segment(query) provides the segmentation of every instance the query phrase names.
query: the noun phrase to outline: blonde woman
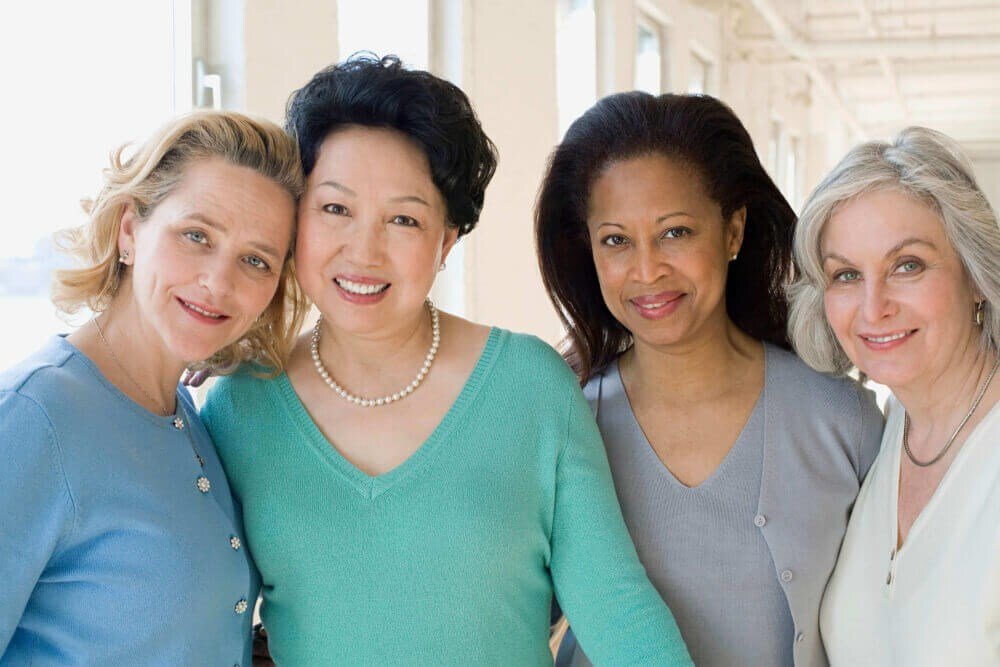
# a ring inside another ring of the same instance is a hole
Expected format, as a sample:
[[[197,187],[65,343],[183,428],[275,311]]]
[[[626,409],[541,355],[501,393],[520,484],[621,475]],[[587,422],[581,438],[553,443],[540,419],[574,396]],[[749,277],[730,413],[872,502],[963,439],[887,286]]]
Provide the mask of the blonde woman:
[[[277,126],[233,113],[198,113],[172,122],[126,158],[122,148],[114,155],[100,194],[89,204],[89,222],[63,239],[83,265],[56,275],[54,301],[66,313],[87,306],[96,316],[68,337],[54,336],[34,355],[0,375],[0,515],[0,664],[215,665],[250,664],[250,611],[258,589],[257,573],[243,545],[241,518],[213,446],[187,394],[176,386],[184,368],[196,363],[224,373],[248,358],[280,371],[302,316],[288,298],[296,288],[290,262],[295,206],[303,184],[296,146]]]
[[[1000,230],[997,219],[954,140],[925,128],[907,128],[892,142],[870,142],[852,150],[810,196],[795,233],[795,254],[802,271],[792,291],[791,335],[801,357],[818,370],[841,374],[854,367],[893,390],[881,450],[860,492],[821,609],[821,630],[832,665],[1000,665],[1000,414],[1000,382],[996,378],[1000,334]]]

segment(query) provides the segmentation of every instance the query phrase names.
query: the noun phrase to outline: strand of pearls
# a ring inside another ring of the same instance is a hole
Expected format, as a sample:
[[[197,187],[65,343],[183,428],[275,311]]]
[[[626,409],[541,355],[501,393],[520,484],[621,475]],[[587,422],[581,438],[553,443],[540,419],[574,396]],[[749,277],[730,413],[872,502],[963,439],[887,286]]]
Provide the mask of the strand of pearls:
[[[317,372],[330,389],[342,398],[356,405],[363,407],[378,407],[398,401],[413,393],[420,385],[430,370],[440,345],[440,336],[439,313],[431,301],[427,298],[426,303],[431,316],[432,330],[432,343],[421,368],[414,379],[402,390],[396,393],[377,398],[365,398],[352,394],[334,380],[320,358],[319,349],[321,337],[321,330],[322,318],[319,319],[314,327],[311,342],[311,354]]]

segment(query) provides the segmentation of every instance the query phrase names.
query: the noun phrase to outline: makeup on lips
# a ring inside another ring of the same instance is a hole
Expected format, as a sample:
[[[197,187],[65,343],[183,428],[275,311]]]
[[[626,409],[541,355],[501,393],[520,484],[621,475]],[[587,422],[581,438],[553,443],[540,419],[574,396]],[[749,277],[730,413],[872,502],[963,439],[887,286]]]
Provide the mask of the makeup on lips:
[[[902,345],[910,339],[917,330],[904,330],[882,334],[868,333],[859,334],[859,336],[866,347],[874,351],[886,351],[894,349]]]
[[[197,321],[201,323],[212,325],[219,325],[230,319],[227,315],[202,303],[185,300],[179,297],[174,297],[184,312]]]
[[[629,301],[639,315],[647,319],[659,319],[668,316],[678,308],[686,294],[682,292],[672,291],[666,291],[656,294],[636,297],[632,297]]]
[[[378,279],[353,275],[338,275],[332,279],[339,295],[348,302],[360,305],[368,305],[377,303],[384,298],[391,285],[392,284]]]

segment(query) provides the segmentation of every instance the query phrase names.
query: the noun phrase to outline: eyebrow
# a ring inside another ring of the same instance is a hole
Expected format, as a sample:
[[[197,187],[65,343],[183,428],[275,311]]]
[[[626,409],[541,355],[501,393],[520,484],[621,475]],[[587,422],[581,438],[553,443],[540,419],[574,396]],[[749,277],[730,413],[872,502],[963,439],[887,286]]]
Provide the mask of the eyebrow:
[[[684,211],[677,211],[675,212],[668,213],[658,217],[655,222],[658,224],[663,222],[671,218],[681,216],[694,218],[693,215]],[[598,229],[599,229],[605,226],[612,226],[620,228],[624,228],[624,225],[614,222],[603,222],[598,225]]]
[[[887,258],[897,253],[907,246],[917,244],[926,246],[934,250],[938,249],[935,244],[927,240],[916,237],[909,237],[896,244],[885,253],[884,257]],[[845,264],[851,264],[852,262],[843,256],[836,253],[827,253],[823,255],[822,260],[824,262],[829,259],[835,259]]]
[[[429,207],[431,206],[426,200],[416,195],[405,195],[390,199],[389,201],[395,203],[417,203]],[[352,196],[357,196],[357,193],[348,187],[335,181],[323,181],[317,186],[327,186],[338,190]]]
[[[207,216],[199,212],[193,212],[185,216],[189,219],[198,221],[222,233],[227,233],[228,231],[226,227]],[[281,257],[279,252],[272,246],[251,241],[248,245],[265,255],[269,255],[274,259]]]
[[[329,180],[328,181],[324,181],[318,184],[318,186],[327,186],[341,191],[351,196],[357,196],[356,192],[344,185],[335,181]]]

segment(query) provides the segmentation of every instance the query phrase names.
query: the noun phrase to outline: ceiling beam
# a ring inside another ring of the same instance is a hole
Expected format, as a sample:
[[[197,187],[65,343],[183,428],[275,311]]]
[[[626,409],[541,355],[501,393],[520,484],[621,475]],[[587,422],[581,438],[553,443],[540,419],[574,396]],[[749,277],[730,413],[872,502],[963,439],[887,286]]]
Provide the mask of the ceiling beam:
[[[861,124],[855,115],[847,106],[830,79],[820,68],[810,52],[810,47],[793,32],[783,17],[769,0],[750,0],[752,5],[768,25],[777,41],[795,58],[800,61],[813,84],[831,103],[859,140],[863,140],[868,137]]]
[[[878,61],[893,97],[900,110],[902,118],[906,123],[910,114],[900,89],[898,77],[890,60],[886,55],[879,55]],[[867,0],[857,0],[857,7],[862,24],[870,36],[877,39],[882,36],[876,20],[868,6]]]

